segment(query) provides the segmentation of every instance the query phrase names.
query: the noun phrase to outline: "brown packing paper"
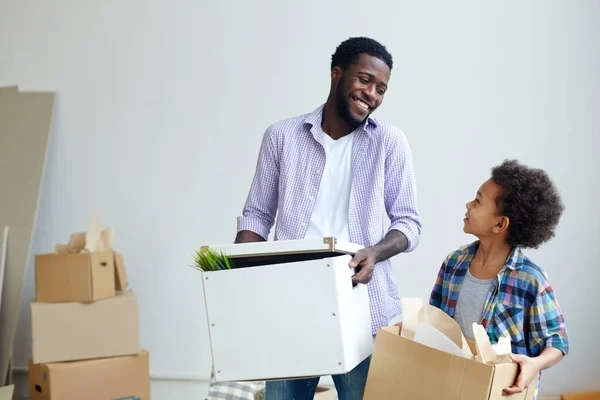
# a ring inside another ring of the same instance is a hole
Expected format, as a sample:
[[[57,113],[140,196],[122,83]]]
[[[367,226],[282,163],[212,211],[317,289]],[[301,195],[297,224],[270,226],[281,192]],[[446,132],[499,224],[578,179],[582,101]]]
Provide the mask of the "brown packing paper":
[[[458,324],[454,319],[438,308],[425,303],[420,299],[408,298],[402,299],[403,315],[403,322],[401,336],[413,340],[419,324],[422,323],[428,324],[442,333],[450,339],[456,346],[462,350],[466,358],[473,359],[474,355],[465,338]]]
[[[107,228],[102,231],[101,236],[101,241],[105,247],[105,249],[112,249],[114,244],[114,232],[112,228]]]
[[[90,228],[86,233],[85,240],[85,251],[92,252],[100,252],[106,250],[106,244],[102,241],[103,237],[101,229],[99,220],[97,216],[93,215]]]
[[[114,232],[112,228],[107,228],[101,231],[99,220],[97,216],[93,215],[89,231],[76,233],[71,234],[69,242],[66,244],[56,244],[55,249],[56,253],[61,253],[100,252],[112,250],[114,242]]]
[[[86,253],[112,251],[114,254],[115,276],[115,284],[116,290],[122,291],[126,289],[128,285],[127,277],[123,257],[117,252],[113,250],[114,242],[114,230],[110,228],[101,229],[101,225],[98,217],[94,214],[91,221],[90,228],[87,232],[83,232],[71,234],[68,244],[57,244],[55,247],[55,253]]]
[[[401,334],[404,337],[413,340],[419,324],[424,323],[428,324],[435,328],[446,336],[457,346],[461,348],[466,358],[472,359],[489,365],[493,365],[507,363],[513,363],[510,357],[511,351],[511,347],[510,340],[506,337],[500,338],[498,344],[492,345],[486,332],[482,325],[475,323],[473,325],[474,341],[477,355],[475,355],[456,321],[447,314],[438,308],[424,303],[422,299],[414,298],[402,299],[403,309],[403,326]]]
[[[501,337],[496,345],[492,345],[486,332],[482,325],[474,323],[473,326],[473,331],[475,340],[475,344],[477,348],[477,360],[486,364],[493,365],[505,363],[511,363],[512,361],[510,357],[511,349],[510,339],[506,337]]]
[[[410,340],[414,339],[419,320],[419,313],[424,303],[422,299],[418,298],[402,298],[402,310],[403,314],[402,329],[400,335]]]
[[[120,291],[124,291],[127,289],[128,285],[127,275],[123,258],[118,252],[114,252],[114,258],[116,274],[115,275],[115,284],[116,290]]]
[[[70,253],[78,253],[82,251],[84,249],[85,245],[85,234],[81,233],[76,233],[78,234],[72,234],[69,242],[67,246],[67,251]]]

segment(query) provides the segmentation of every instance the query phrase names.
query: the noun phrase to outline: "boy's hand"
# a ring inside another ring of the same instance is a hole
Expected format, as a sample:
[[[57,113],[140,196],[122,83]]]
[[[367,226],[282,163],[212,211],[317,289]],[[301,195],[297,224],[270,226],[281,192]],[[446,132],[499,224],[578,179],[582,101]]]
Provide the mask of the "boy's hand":
[[[520,393],[527,389],[532,380],[536,377],[540,370],[535,359],[523,355],[511,354],[510,356],[513,361],[519,364],[520,371],[515,383],[511,386],[504,389],[503,392],[506,395],[511,395],[516,393]]]
[[[376,256],[374,251],[369,248],[362,248],[356,252],[354,257],[349,263],[349,267],[354,268],[360,267],[359,271],[352,278],[352,282],[356,283],[366,284],[371,280],[373,275]]]

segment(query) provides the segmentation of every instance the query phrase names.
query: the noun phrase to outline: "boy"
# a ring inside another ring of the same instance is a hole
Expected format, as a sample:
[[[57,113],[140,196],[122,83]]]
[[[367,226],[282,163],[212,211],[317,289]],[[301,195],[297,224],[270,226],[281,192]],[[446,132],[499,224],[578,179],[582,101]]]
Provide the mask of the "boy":
[[[491,178],[480,187],[474,200],[467,204],[463,232],[476,236],[478,240],[448,255],[441,267],[430,298],[430,304],[441,309],[457,321],[466,337],[473,339],[472,324],[479,323],[485,327],[493,345],[502,335],[509,335],[512,347],[512,360],[520,365],[519,375],[514,384],[504,389],[505,394],[519,393],[525,390],[536,375],[558,363],[568,352],[569,346],[565,322],[552,288],[544,271],[523,254],[522,248],[535,248],[554,237],[554,232],[564,208],[559,193],[544,170],[530,168],[513,161],[506,161],[492,169]],[[539,381],[534,398],[538,397]]]

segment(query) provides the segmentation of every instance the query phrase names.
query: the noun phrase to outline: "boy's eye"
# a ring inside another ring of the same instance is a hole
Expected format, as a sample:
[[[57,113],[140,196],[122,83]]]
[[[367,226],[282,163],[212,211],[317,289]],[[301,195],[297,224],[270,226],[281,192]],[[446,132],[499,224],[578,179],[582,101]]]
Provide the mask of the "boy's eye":
[[[364,84],[367,84],[368,82],[369,81],[365,78],[361,77],[359,77],[359,81]]]

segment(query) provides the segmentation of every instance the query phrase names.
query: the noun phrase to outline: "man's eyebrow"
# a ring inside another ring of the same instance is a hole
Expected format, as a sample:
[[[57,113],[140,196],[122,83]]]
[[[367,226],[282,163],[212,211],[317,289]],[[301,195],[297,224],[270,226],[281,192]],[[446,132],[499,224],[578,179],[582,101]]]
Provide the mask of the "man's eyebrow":
[[[359,71],[358,74],[361,75],[365,75],[369,77],[370,79],[374,78],[374,75],[368,72],[364,71]],[[382,85],[386,87],[387,89],[388,84],[384,82],[380,82],[380,85]]]

